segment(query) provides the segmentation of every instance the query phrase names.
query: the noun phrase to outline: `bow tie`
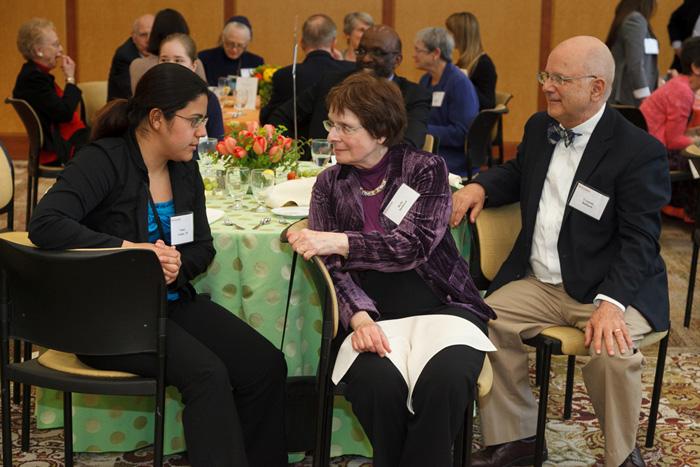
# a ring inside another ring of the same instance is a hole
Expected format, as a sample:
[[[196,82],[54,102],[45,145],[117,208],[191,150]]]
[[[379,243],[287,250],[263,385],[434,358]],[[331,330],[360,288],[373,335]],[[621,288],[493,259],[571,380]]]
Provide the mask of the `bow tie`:
[[[552,145],[556,145],[556,143],[563,139],[566,148],[573,144],[574,138],[582,134],[576,133],[570,129],[564,129],[560,124],[556,123],[551,123],[547,130],[547,136],[548,140]]]

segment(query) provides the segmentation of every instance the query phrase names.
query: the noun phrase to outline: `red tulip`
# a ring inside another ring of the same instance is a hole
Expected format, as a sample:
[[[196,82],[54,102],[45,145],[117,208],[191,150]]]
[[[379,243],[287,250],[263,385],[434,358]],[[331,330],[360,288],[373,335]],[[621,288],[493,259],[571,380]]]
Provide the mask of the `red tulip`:
[[[260,136],[254,136],[252,149],[256,154],[260,155],[264,154],[267,148],[267,141],[264,137]]]
[[[286,139],[285,137],[284,146],[285,150],[289,150],[292,146],[293,142],[293,139],[288,137]]]
[[[222,155],[229,154],[229,152],[225,145],[224,141],[221,141],[217,143],[216,148],[217,152]]]
[[[275,163],[279,162],[282,156],[283,152],[283,150],[281,146],[275,145],[270,148],[269,152],[269,156],[272,162]]]
[[[273,125],[267,124],[263,126],[264,131],[265,129],[266,137],[269,139],[267,140],[272,140],[273,137],[275,132],[275,128]]]
[[[246,151],[243,147],[237,146],[236,146],[232,152],[233,156],[237,159],[242,159],[247,156],[247,152]]]
[[[259,127],[259,123],[256,121],[250,121],[246,122],[246,127],[248,131],[252,133],[256,133],[258,131]]]
[[[230,136],[226,136],[223,141],[229,154],[233,153],[234,148],[237,146],[237,142],[234,138]]]

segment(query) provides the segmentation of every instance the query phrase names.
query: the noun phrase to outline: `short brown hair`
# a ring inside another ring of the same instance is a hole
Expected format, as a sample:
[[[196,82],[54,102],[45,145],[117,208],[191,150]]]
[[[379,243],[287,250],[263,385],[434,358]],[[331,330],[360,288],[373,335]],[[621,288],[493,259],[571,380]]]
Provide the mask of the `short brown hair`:
[[[332,88],[325,101],[330,112],[342,113],[349,110],[357,116],[362,126],[375,138],[386,138],[384,145],[391,146],[401,142],[407,125],[407,117],[403,97],[397,85],[388,79],[378,77],[369,71],[360,71],[351,75],[336,87]]]
[[[44,38],[45,31],[50,30],[54,30],[54,24],[48,19],[34,17],[22,24],[19,29],[17,39],[17,46],[19,51],[25,59],[30,60],[34,59],[34,47],[40,43]]]

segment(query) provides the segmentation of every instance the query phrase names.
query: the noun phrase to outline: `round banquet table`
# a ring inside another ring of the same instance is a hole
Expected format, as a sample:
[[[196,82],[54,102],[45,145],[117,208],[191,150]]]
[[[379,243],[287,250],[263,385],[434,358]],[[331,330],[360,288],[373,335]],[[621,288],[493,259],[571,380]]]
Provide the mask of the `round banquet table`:
[[[224,211],[224,217],[211,224],[216,255],[208,270],[192,282],[198,292],[210,294],[212,299],[245,321],[280,348],[292,258],[290,245],[280,243],[279,236],[288,223],[296,221],[273,215],[269,210],[264,213],[251,212],[257,205],[250,196],[245,196],[242,210],[233,210],[231,200],[221,197],[207,200],[207,207]],[[73,394],[73,426],[74,450],[78,452],[131,451],[151,444],[153,436],[153,397],[128,397]],[[297,264],[283,348],[286,358],[289,375],[312,375],[316,371],[320,341],[321,317],[320,301],[312,285],[305,278],[306,261],[300,260]],[[334,406],[331,449],[331,455],[356,454],[371,457],[371,446],[345,398],[337,397]],[[168,387],[166,393],[165,426],[165,454],[180,452],[186,449],[181,421],[183,408],[178,391],[173,387]],[[38,429],[62,426],[62,392],[37,388],[36,416]],[[452,232],[458,247],[468,257],[469,244],[468,229],[465,222]],[[271,217],[271,223],[252,230],[263,217]],[[243,230],[223,223],[227,219],[239,225]]]

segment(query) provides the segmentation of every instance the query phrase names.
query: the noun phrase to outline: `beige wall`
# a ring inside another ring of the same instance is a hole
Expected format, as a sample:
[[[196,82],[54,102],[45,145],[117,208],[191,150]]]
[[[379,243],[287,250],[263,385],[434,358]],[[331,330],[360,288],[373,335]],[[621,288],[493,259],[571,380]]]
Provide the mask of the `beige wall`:
[[[285,65],[291,62],[294,16],[298,15],[299,26],[308,15],[319,12],[328,13],[342,30],[342,16],[351,9],[367,11],[381,22],[383,0],[355,0],[351,2],[308,0],[268,0],[264,2],[247,2],[227,0],[120,0],[75,0],[78,53],[75,58],[80,81],[106,80],[113,51],[129,36],[133,19],[146,12],[154,12],[165,7],[177,8],[187,18],[192,34],[200,49],[211,47],[216,43],[224,18],[224,3],[231,2],[237,6],[237,13],[248,15],[254,27],[254,39],[250,49],[272,64]],[[448,14],[466,9],[476,14],[481,24],[484,47],[494,61],[498,74],[497,89],[514,94],[510,113],[505,120],[505,140],[519,141],[525,120],[537,110],[538,88],[534,76],[539,67],[541,0],[471,0],[467,2],[428,2],[420,0],[395,0],[395,26],[403,41],[404,59],[398,73],[415,80],[421,75],[413,64],[412,54],[414,33],[425,26],[443,26]],[[44,16],[53,20],[64,46],[66,42],[65,0],[0,0],[0,9],[3,13],[3,26],[0,30],[0,54],[4,59],[4,66],[0,67],[0,98],[10,95],[18,71],[23,61],[15,48],[16,32],[21,23],[32,16]],[[589,34],[605,39],[617,0],[553,0],[552,45],[575,34]],[[665,26],[670,14],[682,0],[659,0],[659,8],[651,22],[660,42],[659,64],[663,73],[672,59]],[[0,134],[24,134],[19,120],[8,106],[0,105]],[[338,46],[342,49],[345,45],[341,31]],[[56,70],[57,82],[62,83],[61,70]]]

